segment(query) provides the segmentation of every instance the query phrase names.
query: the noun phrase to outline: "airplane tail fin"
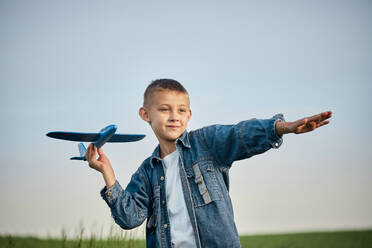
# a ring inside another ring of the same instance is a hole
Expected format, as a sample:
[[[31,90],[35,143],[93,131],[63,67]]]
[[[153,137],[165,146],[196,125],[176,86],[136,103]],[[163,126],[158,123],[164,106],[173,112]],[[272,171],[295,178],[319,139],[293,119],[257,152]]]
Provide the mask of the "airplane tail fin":
[[[78,146],[80,154],[81,157],[85,156],[86,149],[83,143],[79,143]]]
[[[86,161],[85,155],[86,151],[86,149],[83,143],[79,143],[78,146],[79,151],[80,155],[80,157],[75,157],[69,158],[72,160],[82,160]]]

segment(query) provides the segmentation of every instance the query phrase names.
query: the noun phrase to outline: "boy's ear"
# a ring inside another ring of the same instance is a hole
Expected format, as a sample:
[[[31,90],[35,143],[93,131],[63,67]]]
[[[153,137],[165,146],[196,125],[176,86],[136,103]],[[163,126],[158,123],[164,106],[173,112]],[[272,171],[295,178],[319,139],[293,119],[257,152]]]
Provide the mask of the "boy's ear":
[[[189,109],[189,121],[191,119],[192,113],[191,109]]]
[[[150,122],[150,121],[147,110],[145,107],[141,107],[139,110],[139,115],[144,121],[149,122]]]

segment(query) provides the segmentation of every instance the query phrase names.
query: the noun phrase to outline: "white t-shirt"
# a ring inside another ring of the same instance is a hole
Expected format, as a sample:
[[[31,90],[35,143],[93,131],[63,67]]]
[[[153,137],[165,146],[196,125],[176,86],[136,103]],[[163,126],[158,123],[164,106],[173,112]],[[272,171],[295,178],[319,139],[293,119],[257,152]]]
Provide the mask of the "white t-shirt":
[[[196,247],[195,239],[193,230],[187,210],[182,188],[179,170],[180,166],[179,167],[180,160],[179,153],[176,149],[174,152],[168,155],[163,158],[163,167],[165,172],[166,184],[166,195],[169,218],[170,223],[171,239],[176,248],[192,248]]]

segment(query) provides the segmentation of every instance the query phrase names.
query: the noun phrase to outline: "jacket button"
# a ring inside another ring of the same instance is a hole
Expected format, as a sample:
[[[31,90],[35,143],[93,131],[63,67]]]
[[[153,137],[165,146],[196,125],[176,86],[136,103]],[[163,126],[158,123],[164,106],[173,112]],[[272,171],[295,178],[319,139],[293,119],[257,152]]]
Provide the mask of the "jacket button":
[[[165,205],[165,200],[162,200],[162,205]]]
[[[110,191],[106,193],[108,194],[106,195],[111,196],[112,194],[112,192]]]
[[[169,226],[166,224],[164,224],[164,228],[167,228]]]
[[[164,181],[164,177],[162,175],[160,178],[161,181]]]

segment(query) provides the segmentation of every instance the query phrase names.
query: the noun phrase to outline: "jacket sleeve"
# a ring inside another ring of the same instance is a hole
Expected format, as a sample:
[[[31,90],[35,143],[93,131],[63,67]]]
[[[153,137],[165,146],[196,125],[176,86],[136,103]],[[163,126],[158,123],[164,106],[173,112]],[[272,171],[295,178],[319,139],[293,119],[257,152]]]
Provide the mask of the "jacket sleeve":
[[[277,135],[275,131],[275,123],[278,121],[284,121],[283,114],[278,114],[269,119],[252,119],[244,121],[234,125],[215,125],[202,128],[202,132],[206,144],[215,159],[223,166],[231,167],[232,163],[235,161],[247,158],[264,152],[272,148],[279,148],[282,143],[282,138]]]
[[[142,224],[147,217],[148,213],[148,206],[150,205],[151,195],[151,190],[149,190],[147,178],[143,171],[141,166],[132,176],[131,180],[127,186],[125,191],[121,186],[117,180],[112,187],[108,189],[105,186],[100,192],[102,197],[106,202],[110,208],[112,216],[114,220],[121,228],[126,229],[131,229],[136,227]]]

